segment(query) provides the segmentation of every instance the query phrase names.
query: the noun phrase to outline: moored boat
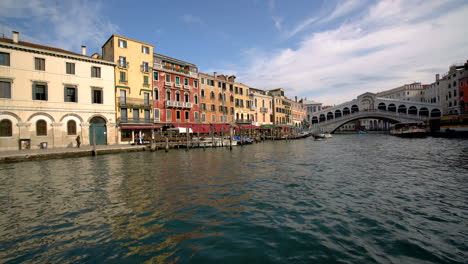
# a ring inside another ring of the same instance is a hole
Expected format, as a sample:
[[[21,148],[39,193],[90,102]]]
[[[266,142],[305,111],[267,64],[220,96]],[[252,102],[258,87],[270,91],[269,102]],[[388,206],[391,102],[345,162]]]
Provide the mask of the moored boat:
[[[423,123],[399,123],[394,125],[394,127],[390,130],[390,134],[395,136],[404,137],[414,137],[412,138],[421,137],[425,137],[427,134],[427,129],[425,124]]]

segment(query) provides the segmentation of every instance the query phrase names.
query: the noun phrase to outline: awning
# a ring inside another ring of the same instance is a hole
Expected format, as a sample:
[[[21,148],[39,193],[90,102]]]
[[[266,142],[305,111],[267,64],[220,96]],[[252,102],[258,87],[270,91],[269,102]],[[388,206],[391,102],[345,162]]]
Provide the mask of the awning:
[[[147,130],[156,129],[160,129],[163,127],[159,126],[121,126],[121,129],[125,129],[140,130]]]
[[[237,127],[236,126],[236,130],[245,129],[259,129],[262,127],[251,125],[241,125]]]

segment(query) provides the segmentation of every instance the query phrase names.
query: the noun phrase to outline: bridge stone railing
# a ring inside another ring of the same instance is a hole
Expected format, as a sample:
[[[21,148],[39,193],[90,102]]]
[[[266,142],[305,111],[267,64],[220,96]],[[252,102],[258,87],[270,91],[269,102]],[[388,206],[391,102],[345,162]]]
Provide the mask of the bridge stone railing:
[[[338,128],[351,120],[369,118],[377,118],[390,119],[394,120],[398,122],[421,122],[431,119],[427,116],[422,116],[403,113],[393,112],[375,109],[376,110],[367,110],[356,112],[336,118],[313,124],[313,130],[318,131],[334,132]]]

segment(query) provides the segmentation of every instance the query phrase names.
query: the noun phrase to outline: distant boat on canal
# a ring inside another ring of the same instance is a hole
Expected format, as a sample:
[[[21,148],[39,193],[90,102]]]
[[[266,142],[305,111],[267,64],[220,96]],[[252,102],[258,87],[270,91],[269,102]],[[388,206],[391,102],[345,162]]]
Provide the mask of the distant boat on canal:
[[[402,137],[419,138],[428,136],[427,135],[427,129],[425,124],[423,123],[397,123],[399,124],[395,124],[393,128],[391,128],[390,133],[392,135]]]

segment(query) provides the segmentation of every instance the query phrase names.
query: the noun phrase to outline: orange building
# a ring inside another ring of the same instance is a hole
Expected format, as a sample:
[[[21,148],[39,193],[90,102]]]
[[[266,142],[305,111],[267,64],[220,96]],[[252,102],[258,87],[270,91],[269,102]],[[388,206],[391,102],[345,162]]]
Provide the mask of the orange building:
[[[233,93],[235,76],[219,75],[215,73],[211,75],[199,73],[200,92],[200,102],[201,124],[229,124],[233,122],[235,113],[234,104],[234,97]]]

